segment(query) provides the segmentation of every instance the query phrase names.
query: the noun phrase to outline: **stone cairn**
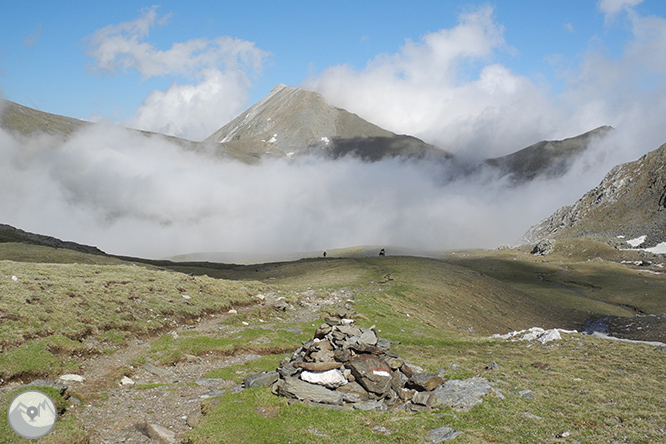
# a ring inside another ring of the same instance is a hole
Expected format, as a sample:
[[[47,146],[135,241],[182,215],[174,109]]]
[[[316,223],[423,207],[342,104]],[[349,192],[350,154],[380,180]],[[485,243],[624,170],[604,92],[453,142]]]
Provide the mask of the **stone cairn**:
[[[440,375],[424,373],[420,367],[408,364],[396,354],[390,351],[391,342],[378,336],[376,328],[360,328],[343,315],[324,318],[326,322],[318,327],[313,338],[305,342],[295,352],[291,358],[281,361],[271,388],[274,394],[313,404],[322,404],[335,408],[352,408],[364,410],[389,410],[405,409],[413,411],[430,411],[436,400],[433,391],[444,382]]]

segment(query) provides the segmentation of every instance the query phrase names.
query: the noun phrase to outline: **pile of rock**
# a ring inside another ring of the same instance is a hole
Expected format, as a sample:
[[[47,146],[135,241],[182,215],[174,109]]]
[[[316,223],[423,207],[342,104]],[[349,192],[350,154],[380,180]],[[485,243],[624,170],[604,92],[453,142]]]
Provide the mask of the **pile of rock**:
[[[426,373],[419,367],[408,363],[390,351],[391,342],[379,336],[374,326],[369,328],[356,327],[353,320],[342,317],[326,317],[326,323],[317,328],[314,337],[297,349],[291,358],[281,361],[272,390],[274,394],[310,403],[332,405],[365,410],[408,409],[414,411],[429,411],[438,402],[434,392],[445,381],[439,375]]]

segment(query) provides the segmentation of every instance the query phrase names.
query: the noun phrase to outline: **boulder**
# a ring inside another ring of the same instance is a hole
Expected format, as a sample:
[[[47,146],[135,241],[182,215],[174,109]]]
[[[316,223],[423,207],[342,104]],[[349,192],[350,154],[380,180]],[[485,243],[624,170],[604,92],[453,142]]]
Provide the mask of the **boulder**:
[[[492,387],[485,378],[477,376],[466,380],[449,380],[443,383],[441,386],[434,390],[435,402],[440,405],[444,406],[448,406],[457,411],[466,412],[470,410],[476,405],[482,402],[482,397],[490,393]]]
[[[243,381],[245,388],[268,387],[274,384],[278,380],[279,376],[277,371],[271,371],[273,372],[268,372],[249,375],[245,377]]]
[[[439,443],[452,440],[463,432],[456,430],[449,427],[441,427],[429,431],[429,437],[427,442],[434,443]]]
[[[407,387],[421,391],[431,391],[437,388],[443,383],[443,379],[439,376],[435,374],[417,373],[410,377],[406,384]]]
[[[374,355],[359,355],[352,358],[346,365],[351,371],[356,381],[368,391],[380,395],[384,395],[388,393],[393,375],[389,366],[384,360]]]
[[[348,383],[348,381],[340,370],[336,369],[332,369],[324,372],[315,372],[303,371],[300,376],[302,380],[314,384],[322,385],[328,388],[337,388]]]
[[[337,391],[343,394],[346,402],[352,402],[367,401],[369,398],[369,394],[361,385],[354,381],[352,381],[342,386],[337,388]],[[347,401],[347,399],[359,399],[352,401]],[[350,394],[352,396],[346,396]]]

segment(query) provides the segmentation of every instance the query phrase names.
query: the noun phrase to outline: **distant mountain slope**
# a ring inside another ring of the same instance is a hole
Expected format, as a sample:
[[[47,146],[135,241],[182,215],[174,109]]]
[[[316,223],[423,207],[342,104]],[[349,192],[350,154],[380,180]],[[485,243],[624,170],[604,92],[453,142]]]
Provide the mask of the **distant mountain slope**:
[[[3,101],[0,105],[0,127],[9,131],[26,135],[30,135],[36,133],[47,133],[53,135],[62,135],[67,136],[77,130],[91,124],[89,122],[40,111],[9,101]]]
[[[63,241],[54,237],[32,233],[4,224],[0,224],[0,243],[12,242],[16,243],[20,243],[58,248],[68,249],[84,253],[102,255],[106,254],[101,250],[93,246],[89,246],[67,241]]]
[[[659,148],[643,156],[639,160],[615,166],[597,187],[587,193],[573,205],[561,208],[552,215],[531,228],[524,237],[525,242],[533,242],[540,239],[548,238],[596,235],[607,237],[624,236],[628,238],[647,235],[646,246],[653,246],[666,240],[666,143]]]
[[[335,158],[349,154],[368,160],[378,160],[384,157],[394,157],[398,156],[417,157],[433,156],[440,158],[449,158],[450,154],[411,136],[397,135],[364,120],[356,115],[328,104],[320,94],[302,89],[288,87],[282,84],[275,87],[267,96],[213,134],[204,141],[223,145],[225,150],[236,153],[241,152],[257,157],[266,155],[278,157],[291,157],[315,151]]]
[[[563,175],[569,168],[575,159],[585,151],[593,140],[604,137],[614,128],[608,126],[603,126],[580,135],[562,140],[538,142],[521,150],[505,156],[486,160],[485,164],[497,169],[502,176],[509,176],[512,181],[518,183],[532,180],[538,176],[543,177],[557,177]]]

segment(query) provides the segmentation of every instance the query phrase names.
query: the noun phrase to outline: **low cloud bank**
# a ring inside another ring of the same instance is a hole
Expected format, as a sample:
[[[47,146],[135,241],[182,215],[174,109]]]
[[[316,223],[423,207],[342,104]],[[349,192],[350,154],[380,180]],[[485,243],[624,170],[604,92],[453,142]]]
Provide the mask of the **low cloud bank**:
[[[213,148],[203,152],[187,151],[159,137],[149,137],[113,126],[98,124],[83,129],[65,141],[45,135],[22,139],[0,131],[0,220],[18,228],[92,245],[110,253],[155,258],[194,252],[278,253],[321,250],[359,245],[395,245],[428,251],[467,247],[494,247],[503,243],[514,243],[529,227],[560,206],[571,203],[601,179],[612,156],[612,138],[600,143],[565,177],[514,187],[487,174],[454,179],[455,169],[422,161],[386,160],[369,164],[350,158],[333,160],[314,157],[286,160],[264,160],[258,165],[248,165],[216,156]]]

